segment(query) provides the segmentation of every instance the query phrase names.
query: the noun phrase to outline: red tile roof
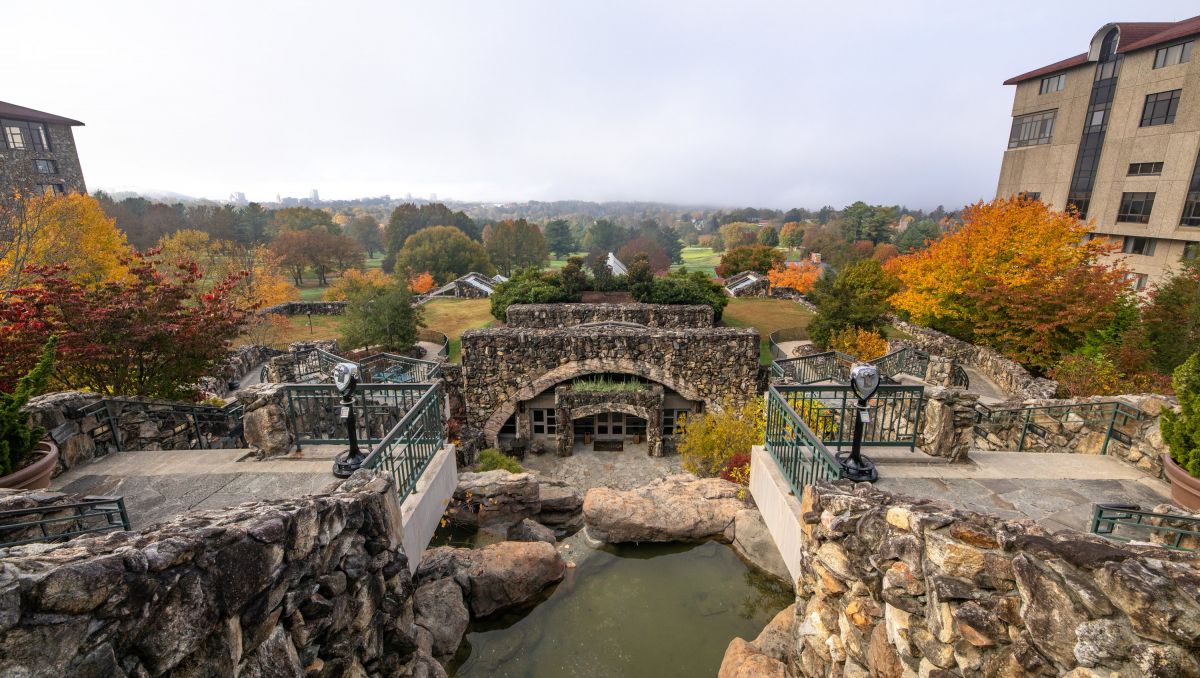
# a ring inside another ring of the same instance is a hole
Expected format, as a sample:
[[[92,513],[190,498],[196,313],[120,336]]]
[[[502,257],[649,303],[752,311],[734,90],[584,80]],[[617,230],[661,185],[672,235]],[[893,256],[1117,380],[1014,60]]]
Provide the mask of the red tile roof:
[[[72,126],[82,126],[85,124],[79,121],[21,106],[0,101],[0,118],[6,118],[35,121]]]
[[[1120,40],[1117,52],[1123,54],[1158,45],[1191,35],[1200,34],[1200,16],[1177,22],[1126,22],[1114,24],[1120,29]],[[1014,77],[1005,81],[1004,85],[1012,85],[1069,68],[1087,63],[1087,52]]]

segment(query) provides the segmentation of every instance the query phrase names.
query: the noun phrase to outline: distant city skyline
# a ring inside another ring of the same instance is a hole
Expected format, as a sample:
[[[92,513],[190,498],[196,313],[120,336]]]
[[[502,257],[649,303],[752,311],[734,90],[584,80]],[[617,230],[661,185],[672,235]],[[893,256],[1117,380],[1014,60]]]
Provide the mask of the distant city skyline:
[[[1008,77],[1083,52],[1094,31],[1109,21],[1176,21],[1196,14],[1194,2],[1165,1],[1145,6],[1113,1],[1054,3],[1015,2],[985,6],[956,2],[819,4],[618,1],[592,4],[467,0],[455,3],[341,3],[336,9],[312,2],[210,3],[202,5],[66,2],[56,5],[55,48],[47,50],[37,32],[18,31],[9,36],[5,101],[82,120],[75,133],[89,188],[114,191],[169,192],[223,201],[238,193],[251,202],[318,192],[326,201],[379,195],[450,196],[461,201],[518,202],[533,200],[641,201],[718,206],[798,207],[842,206],[852,201],[950,208],[994,195],[1011,122],[1012,89],[1001,84]],[[6,9],[11,25],[40,25],[44,8],[26,2]]]

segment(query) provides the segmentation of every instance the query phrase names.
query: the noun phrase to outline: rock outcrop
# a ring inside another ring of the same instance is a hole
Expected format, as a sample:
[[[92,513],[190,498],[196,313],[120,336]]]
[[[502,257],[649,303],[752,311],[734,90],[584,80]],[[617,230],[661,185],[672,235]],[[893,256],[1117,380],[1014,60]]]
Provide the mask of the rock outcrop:
[[[424,635],[428,633],[428,647],[424,648],[432,655],[441,659],[450,658],[458,648],[469,624],[469,612],[465,604],[461,588],[450,578],[433,580],[417,588],[414,594],[414,606],[415,622],[418,628],[418,645],[424,645]]]
[[[512,473],[502,470],[495,470],[480,473],[468,472],[460,473],[458,483],[448,515],[451,521],[460,526],[482,529],[495,529],[502,532],[526,518],[538,514],[541,509],[540,491],[538,479],[532,473]]]
[[[509,541],[538,541],[555,544],[557,540],[554,531],[547,527],[533,520],[527,518],[516,524],[508,528],[507,535]]]
[[[735,638],[728,647],[718,672],[718,678],[786,678],[786,665],[782,662],[764,654],[751,643],[739,638]]]
[[[759,511],[755,508],[744,508],[737,512],[732,528],[732,534],[728,535],[735,550],[741,557],[755,567],[778,579],[792,585],[791,576],[777,547]]]
[[[546,587],[562,579],[567,566],[553,545],[543,542],[517,542],[505,541],[478,549],[439,547],[425,551],[415,577],[416,583],[420,588],[433,581],[449,579],[458,585],[473,617],[484,617],[509,609],[521,607],[538,599]]]
[[[657,479],[647,485],[628,491],[599,487],[589,490],[584,500],[583,509],[584,520],[591,537],[608,543],[643,542],[699,541],[711,538],[728,539],[726,533],[745,504],[739,497],[739,488],[736,484],[717,478],[699,479],[691,475],[684,474]]]
[[[539,480],[540,510],[534,518],[538,522],[553,529],[559,538],[574,532],[583,526],[582,509],[583,497],[574,487],[562,481],[544,478]]]

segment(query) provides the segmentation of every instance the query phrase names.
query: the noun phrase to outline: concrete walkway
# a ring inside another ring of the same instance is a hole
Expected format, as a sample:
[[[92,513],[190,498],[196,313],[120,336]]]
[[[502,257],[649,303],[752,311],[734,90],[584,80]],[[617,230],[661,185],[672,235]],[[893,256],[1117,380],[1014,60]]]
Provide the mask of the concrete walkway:
[[[95,462],[72,469],[52,481],[52,489],[82,495],[124,496],[132,525],[137,530],[192,509],[222,508],[250,501],[279,499],[317,492],[334,481],[329,458],[306,449],[304,456],[255,461],[250,450],[206,450],[134,451],[113,453]]]
[[[905,450],[876,450],[866,452],[878,463],[880,479],[877,485],[880,489],[916,497],[941,500],[963,509],[985,513],[1008,519],[1031,518],[1053,532],[1065,529],[1088,531],[1094,503],[1138,504],[1147,509],[1168,500],[1170,486],[1113,457],[1070,454],[971,451],[968,463],[954,464],[931,462],[932,458]]]
[[[994,404],[1011,398],[1011,396],[992,380],[972,366],[961,365],[969,380],[968,392],[979,394],[979,402],[986,404]]]

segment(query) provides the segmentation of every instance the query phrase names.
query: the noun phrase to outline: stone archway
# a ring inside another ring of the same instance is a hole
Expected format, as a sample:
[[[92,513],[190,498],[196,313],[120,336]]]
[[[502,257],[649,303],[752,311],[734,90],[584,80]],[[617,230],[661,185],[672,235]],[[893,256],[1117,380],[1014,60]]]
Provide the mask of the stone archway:
[[[564,387],[556,388],[556,415],[561,423],[558,435],[558,452],[560,456],[569,456],[573,453],[574,441],[574,420],[607,412],[615,412],[642,418],[646,423],[646,435],[647,451],[650,456],[662,456],[661,434],[663,387],[656,386],[647,391],[619,393],[572,393]]]
[[[722,411],[720,403],[706,397],[694,386],[677,378],[662,367],[644,362],[618,358],[595,358],[565,363],[544,373],[503,400],[488,418],[483,430],[486,437],[493,444],[498,444],[498,433],[507,420],[515,414],[520,403],[533,398],[557,385],[581,376],[600,373],[626,374],[641,377],[671,389],[685,399],[702,402],[707,410],[717,412]]]

